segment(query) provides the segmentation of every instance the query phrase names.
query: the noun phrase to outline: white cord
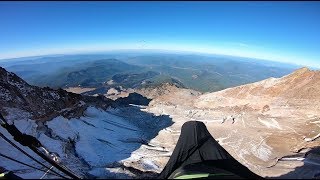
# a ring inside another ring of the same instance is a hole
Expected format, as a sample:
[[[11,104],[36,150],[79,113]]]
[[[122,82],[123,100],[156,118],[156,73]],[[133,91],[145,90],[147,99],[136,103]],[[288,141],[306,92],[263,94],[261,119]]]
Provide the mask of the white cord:
[[[42,179],[46,176],[46,174],[55,166],[51,166],[50,169],[49,169],[42,175],[43,176],[39,178]]]

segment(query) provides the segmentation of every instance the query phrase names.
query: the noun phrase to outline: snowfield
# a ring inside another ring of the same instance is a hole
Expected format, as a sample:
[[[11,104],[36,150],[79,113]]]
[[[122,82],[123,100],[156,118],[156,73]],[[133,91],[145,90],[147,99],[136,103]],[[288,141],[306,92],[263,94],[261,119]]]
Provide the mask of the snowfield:
[[[102,167],[119,160],[123,159],[128,156],[130,156],[130,152],[134,149],[138,148],[140,145],[136,143],[126,143],[126,140],[133,137],[139,138],[141,135],[138,130],[138,128],[130,124],[123,119],[110,114],[104,111],[89,107],[85,113],[86,117],[82,117],[78,119],[65,120],[64,118],[60,117],[53,119],[53,121],[48,123],[48,127],[58,136],[65,139],[76,139],[76,151],[79,156],[83,157],[88,164],[93,167]]]
[[[60,156],[62,163],[74,171],[84,175],[83,169],[87,175],[102,178],[108,178],[112,177],[125,178],[133,177],[134,175],[127,172],[123,172],[120,167],[122,161],[131,160],[138,160],[144,155],[137,155],[133,153],[140,148],[142,144],[146,144],[150,135],[145,132],[153,132],[147,130],[140,126],[133,124],[134,121],[115,115],[120,112],[110,108],[110,111],[106,111],[92,107],[88,107],[83,116],[78,118],[67,119],[61,116],[55,118],[41,125],[41,123],[36,124],[35,121],[28,119],[20,119],[18,115],[12,115],[9,119],[13,121],[17,127],[21,132],[35,136],[50,152],[54,152]],[[25,169],[29,172],[16,173],[24,178],[40,178],[44,173],[12,162],[0,157],[0,166],[4,167],[11,170],[20,169]],[[11,157],[16,157],[23,162],[31,162],[30,160],[1,139],[1,145],[0,151]],[[149,171],[159,171],[159,167],[150,160],[145,160],[141,162],[143,167]],[[12,137],[2,127],[0,131],[8,137]],[[35,157],[41,159],[27,148],[23,147]],[[45,178],[58,178],[48,174]],[[37,165],[34,161],[32,165]],[[158,125],[155,122],[154,126]],[[144,127],[150,127],[150,125]]]

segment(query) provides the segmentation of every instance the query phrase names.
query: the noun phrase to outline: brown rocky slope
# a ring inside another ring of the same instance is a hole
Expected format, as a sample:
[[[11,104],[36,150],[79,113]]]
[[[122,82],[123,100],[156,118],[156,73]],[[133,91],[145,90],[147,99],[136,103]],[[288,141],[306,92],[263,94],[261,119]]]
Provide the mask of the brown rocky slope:
[[[170,88],[170,93],[167,93],[152,100],[146,111],[158,114],[166,114],[170,116],[174,123],[172,126],[161,131],[154,141],[160,142],[163,147],[172,150],[180,134],[180,129],[183,123],[191,120],[195,120],[204,122],[213,136],[218,140],[220,144],[238,160],[256,173],[264,177],[305,178],[311,178],[316,176],[320,167],[320,155],[319,151],[309,151],[313,149],[320,147],[320,71],[312,71],[306,68],[302,68],[282,78],[271,78],[258,82],[231,88],[216,92],[203,94],[198,94],[186,89]],[[159,164],[165,165],[168,158],[161,157],[157,160]]]

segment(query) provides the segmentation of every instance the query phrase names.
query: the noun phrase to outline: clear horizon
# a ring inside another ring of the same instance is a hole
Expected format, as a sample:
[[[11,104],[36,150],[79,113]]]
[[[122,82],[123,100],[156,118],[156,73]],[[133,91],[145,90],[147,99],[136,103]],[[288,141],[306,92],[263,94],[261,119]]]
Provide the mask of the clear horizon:
[[[320,15],[320,3],[316,2],[0,2],[0,20],[3,24],[0,33],[0,59],[6,59],[33,56],[40,56],[54,54],[71,54],[130,49],[137,50],[159,49],[164,50],[226,55],[268,60],[320,68],[320,23],[317,19]]]

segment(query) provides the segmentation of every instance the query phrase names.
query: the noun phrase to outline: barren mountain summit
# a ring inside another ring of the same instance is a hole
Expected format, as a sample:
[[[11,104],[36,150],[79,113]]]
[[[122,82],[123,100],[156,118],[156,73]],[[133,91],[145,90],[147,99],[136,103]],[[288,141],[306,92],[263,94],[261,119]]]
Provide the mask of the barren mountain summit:
[[[271,78],[261,81],[236,87],[226,89],[218,92],[210,93],[204,95],[199,97],[199,99],[194,103],[198,107],[213,107],[218,106],[222,104],[227,104],[231,106],[248,104],[255,108],[259,109],[263,107],[267,104],[288,105],[292,105],[299,106],[300,109],[302,105],[313,103],[313,107],[307,107],[316,110],[320,107],[318,101],[320,98],[320,71],[312,71],[307,68],[302,68],[297,70],[290,74],[280,78]]]

